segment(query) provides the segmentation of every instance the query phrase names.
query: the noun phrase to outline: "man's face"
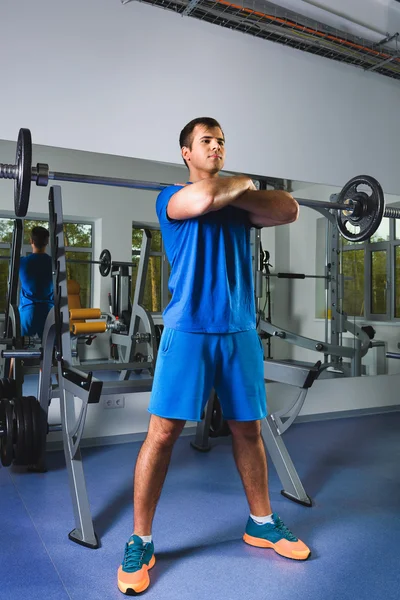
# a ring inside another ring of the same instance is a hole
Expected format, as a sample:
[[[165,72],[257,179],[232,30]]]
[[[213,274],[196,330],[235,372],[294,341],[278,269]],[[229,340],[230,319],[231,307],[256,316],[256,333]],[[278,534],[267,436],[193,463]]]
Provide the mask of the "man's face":
[[[191,149],[187,147],[182,147],[182,156],[190,168],[195,168],[210,173],[216,173],[222,169],[224,165],[225,155],[225,144],[222,132],[219,127],[208,128],[203,125],[197,125],[194,130],[192,136],[192,142]]]

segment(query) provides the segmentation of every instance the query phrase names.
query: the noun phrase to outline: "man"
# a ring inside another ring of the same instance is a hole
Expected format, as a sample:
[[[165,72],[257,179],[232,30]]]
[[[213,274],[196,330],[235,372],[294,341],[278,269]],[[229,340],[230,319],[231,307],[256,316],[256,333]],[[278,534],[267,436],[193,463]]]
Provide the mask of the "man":
[[[46,247],[49,241],[49,231],[43,227],[40,226],[32,228],[30,242],[32,249],[32,254],[26,257],[21,258],[20,267],[20,302],[19,307],[21,323],[21,332],[23,336],[36,336],[42,337],[45,323],[48,313],[54,305],[52,270],[52,261],[50,256],[46,252]]]
[[[289,193],[282,191],[258,191],[247,176],[219,177],[225,159],[225,139],[221,127],[214,119],[200,118],[190,122],[181,132],[180,141],[182,156],[190,172],[190,182],[165,188],[158,197],[156,207],[163,239],[171,269],[169,284],[172,298],[163,315],[165,327],[160,344],[149,410],[151,414],[147,437],[142,446],[136,463],[134,491],[134,532],[126,545],[123,562],[118,571],[118,587],[124,594],[143,592],[149,585],[148,570],[155,564],[154,549],[151,533],[152,521],[168,468],[173,447],[187,420],[199,421],[211,389],[215,388],[232,434],[233,453],[251,510],[243,540],[251,545],[273,549],[283,556],[301,560],[307,559],[311,551],[287,529],[278,516],[272,513],[268,490],[266,456],[261,434],[261,420],[267,415],[263,367],[263,349],[256,330],[250,235],[251,227],[268,227],[296,221],[298,214],[298,204]]]

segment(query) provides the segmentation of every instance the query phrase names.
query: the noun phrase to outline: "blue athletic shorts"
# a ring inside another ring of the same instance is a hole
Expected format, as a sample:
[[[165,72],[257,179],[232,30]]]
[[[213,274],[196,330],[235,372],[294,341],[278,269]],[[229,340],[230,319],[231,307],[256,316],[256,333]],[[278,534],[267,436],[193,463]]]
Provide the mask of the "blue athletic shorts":
[[[45,322],[48,314],[52,307],[47,304],[38,304],[20,309],[21,333],[22,336],[33,336],[37,335],[42,338]]]
[[[158,353],[149,410],[153,414],[164,418],[196,421],[200,421],[212,388],[214,388],[218,396],[225,419],[241,421],[252,421],[264,418],[267,413],[263,366],[263,353],[262,344],[256,330],[224,334],[208,334],[184,332],[173,329],[164,328]]]

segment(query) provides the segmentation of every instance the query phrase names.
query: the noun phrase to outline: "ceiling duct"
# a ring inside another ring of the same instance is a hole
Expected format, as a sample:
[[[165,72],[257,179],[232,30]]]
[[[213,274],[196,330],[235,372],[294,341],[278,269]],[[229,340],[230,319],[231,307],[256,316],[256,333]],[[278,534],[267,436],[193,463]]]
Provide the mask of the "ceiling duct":
[[[264,0],[249,0],[245,2],[225,0],[139,0],[145,3],[183,15],[198,19],[257,37],[289,46],[293,48],[358,67],[368,71],[374,71],[388,77],[400,80],[400,54],[398,50],[398,33],[386,34],[382,37],[376,27],[367,29],[365,23],[361,24],[354,21],[344,31],[345,16],[337,14],[333,16],[342,26],[341,30],[305,15]],[[306,1],[302,5],[310,7],[322,14],[321,3]],[[350,33],[355,27],[357,31],[366,31],[368,38]],[[124,5],[133,0],[120,0]],[[294,7],[299,1],[290,0]],[[396,16],[400,15],[398,8]],[[382,18],[381,23],[385,22]]]

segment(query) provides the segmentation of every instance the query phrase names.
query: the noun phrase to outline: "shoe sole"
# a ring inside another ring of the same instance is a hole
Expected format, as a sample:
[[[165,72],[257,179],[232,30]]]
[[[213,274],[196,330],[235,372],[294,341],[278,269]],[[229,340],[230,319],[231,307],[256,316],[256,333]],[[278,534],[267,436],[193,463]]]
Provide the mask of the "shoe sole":
[[[245,533],[243,537],[244,542],[250,545],[255,547],[266,548],[270,548],[280,555],[294,560],[307,560],[311,553],[309,549],[301,551],[292,550],[289,554],[285,552],[276,544],[264,539],[251,536]]]
[[[124,594],[133,596],[139,594],[143,592],[148,588],[150,584],[150,580],[148,572],[155,564],[156,560],[154,554],[148,566],[144,565],[143,568],[143,578],[139,582],[135,583],[134,587],[130,584],[122,582],[118,579],[118,589]]]

